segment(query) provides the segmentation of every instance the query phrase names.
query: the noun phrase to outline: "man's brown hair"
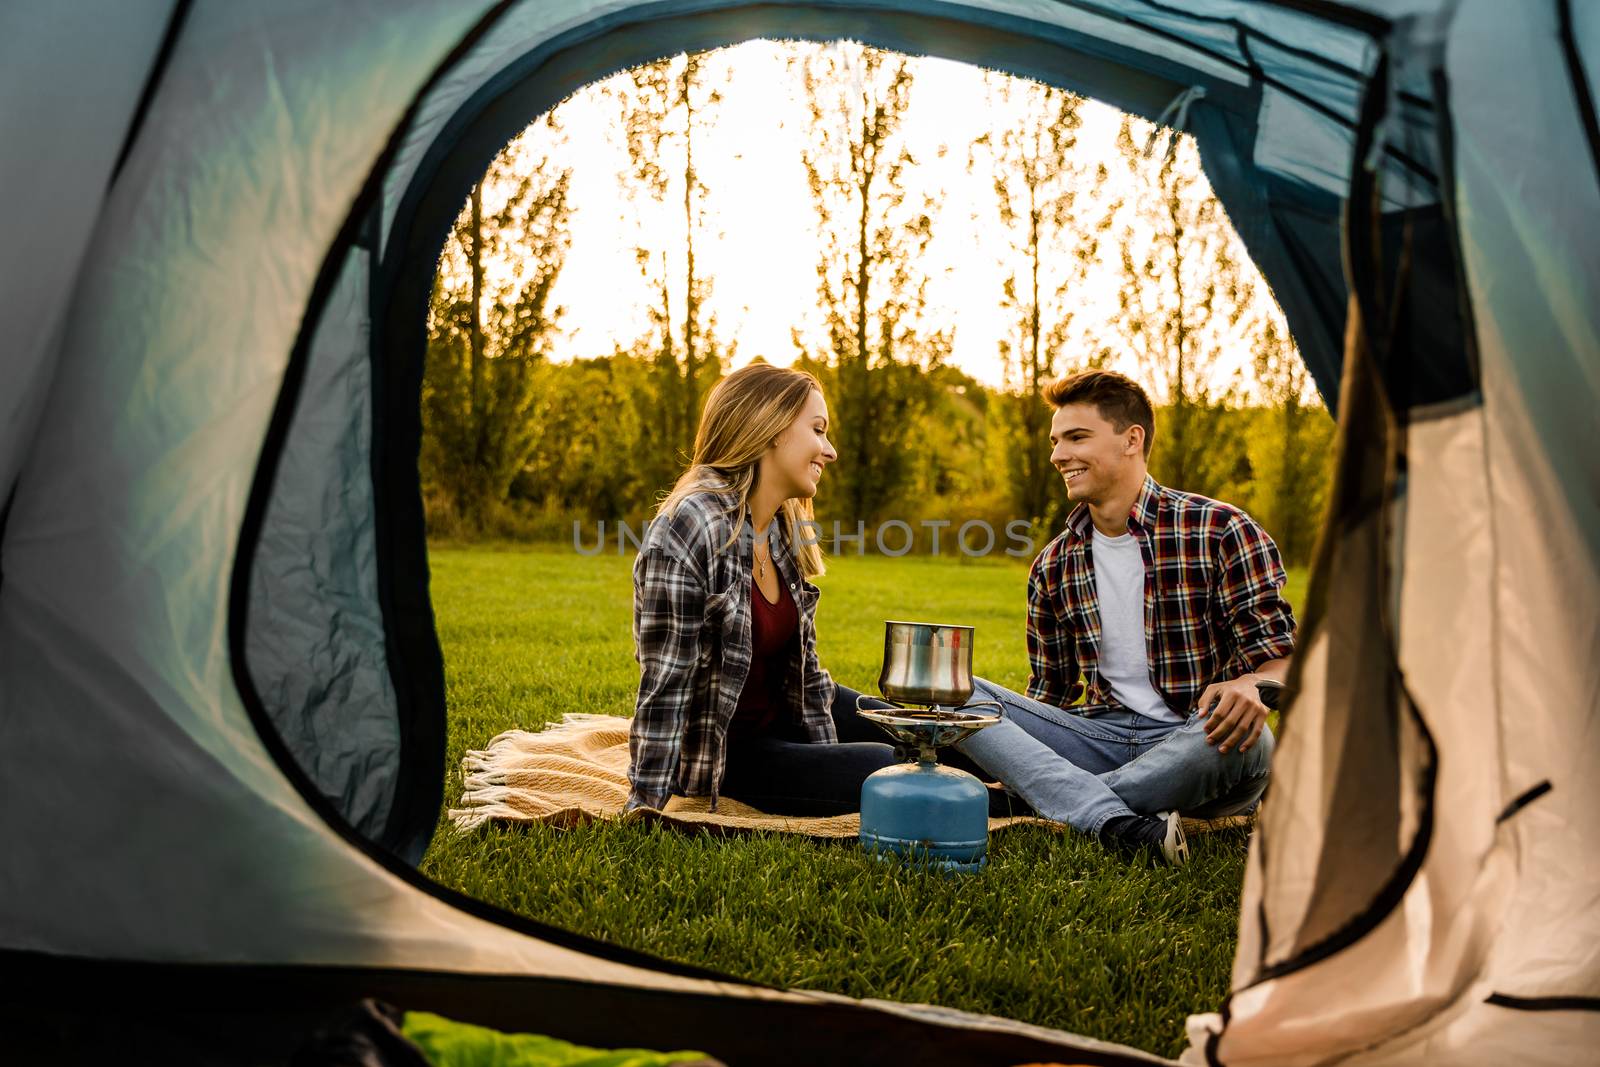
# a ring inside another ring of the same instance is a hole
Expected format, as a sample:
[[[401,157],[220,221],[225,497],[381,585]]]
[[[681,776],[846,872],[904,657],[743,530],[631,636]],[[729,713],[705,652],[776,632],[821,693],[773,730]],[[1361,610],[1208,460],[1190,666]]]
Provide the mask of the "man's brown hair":
[[[1115,433],[1125,432],[1130,425],[1137,424],[1144,429],[1143,453],[1148,460],[1154,436],[1154,414],[1149,398],[1141,386],[1122,374],[1105,370],[1087,370],[1067,376],[1049,384],[1043,391],[1044,399],[1057,408],[1073,404],[1088,404],[1094,406],[1100,416],[1110,422]]]

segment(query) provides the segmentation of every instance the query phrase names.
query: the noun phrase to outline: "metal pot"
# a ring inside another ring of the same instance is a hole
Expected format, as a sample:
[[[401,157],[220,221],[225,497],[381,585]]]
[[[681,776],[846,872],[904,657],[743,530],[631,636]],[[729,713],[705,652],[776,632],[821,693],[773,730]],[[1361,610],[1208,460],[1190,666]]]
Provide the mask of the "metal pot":
[[[967,703],[973,691],[972,660],[974,627],[887,620],[882,670],[879,679],[879,690],[887,700],[902,703],[959,707]]]

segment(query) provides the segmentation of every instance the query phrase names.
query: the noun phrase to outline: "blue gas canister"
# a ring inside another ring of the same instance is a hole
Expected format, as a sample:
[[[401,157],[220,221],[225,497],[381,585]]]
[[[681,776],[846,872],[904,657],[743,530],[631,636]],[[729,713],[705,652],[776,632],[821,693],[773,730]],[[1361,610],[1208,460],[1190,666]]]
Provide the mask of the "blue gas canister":
[[[955,871],[975,872],[987,863],[988,789],[971,774],[921,759],[877,771],[864,782],[861,797],[861,843],[869,852],[931,862]]]
[[[977,778],[963,771],[937,764],[936,748],[958,740],[999,720],[998,704],[972,705],[959,709],[864,709],[858,704],[858,713],[881,726],[900,742],[917,747],[916,759],[877,771],[862,783],[860,841],[865,849],[885,858],[928,861],[952,871],[977,872],[987,863],[988,790]]]

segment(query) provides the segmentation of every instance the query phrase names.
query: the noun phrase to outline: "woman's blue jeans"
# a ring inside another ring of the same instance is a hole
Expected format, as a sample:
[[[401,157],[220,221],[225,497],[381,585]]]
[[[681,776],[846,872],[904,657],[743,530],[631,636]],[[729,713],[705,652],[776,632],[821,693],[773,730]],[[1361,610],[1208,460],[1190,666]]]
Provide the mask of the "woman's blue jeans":
[[[1127,710],[1107,711],[1088,718],[1032,699],[980,678],[976,679],[972,700],[995,700],[1003,706],[1002,721],[969,737],[956,747],[1046,818],[1066,823],[1083,832],[1097,835],[1107,820],[1120,815],[1147,815],[1174,810],[1195,818],[1217,818],[1253,810],[1269,780],[1274,738],[1266,727],[1249,751],[1220,753],[1205,741],[1204,722],[1196,712],[1183,723],[1156,721]]]

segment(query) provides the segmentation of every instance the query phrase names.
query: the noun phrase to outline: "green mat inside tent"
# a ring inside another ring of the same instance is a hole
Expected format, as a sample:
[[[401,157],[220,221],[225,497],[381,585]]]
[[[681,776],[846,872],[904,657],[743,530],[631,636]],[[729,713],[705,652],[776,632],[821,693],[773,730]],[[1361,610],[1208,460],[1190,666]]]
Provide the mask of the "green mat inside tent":
[[[455,1021],[427,1012],[406,1012],[401,1032],[421,1049],[433,1067],[685,1067],[715,1063],[703,1053],[692,1051],[659,1052],[639,1049],[598,1049],[577,1045],[551,1037],[525,1033],[508,1033]]]

